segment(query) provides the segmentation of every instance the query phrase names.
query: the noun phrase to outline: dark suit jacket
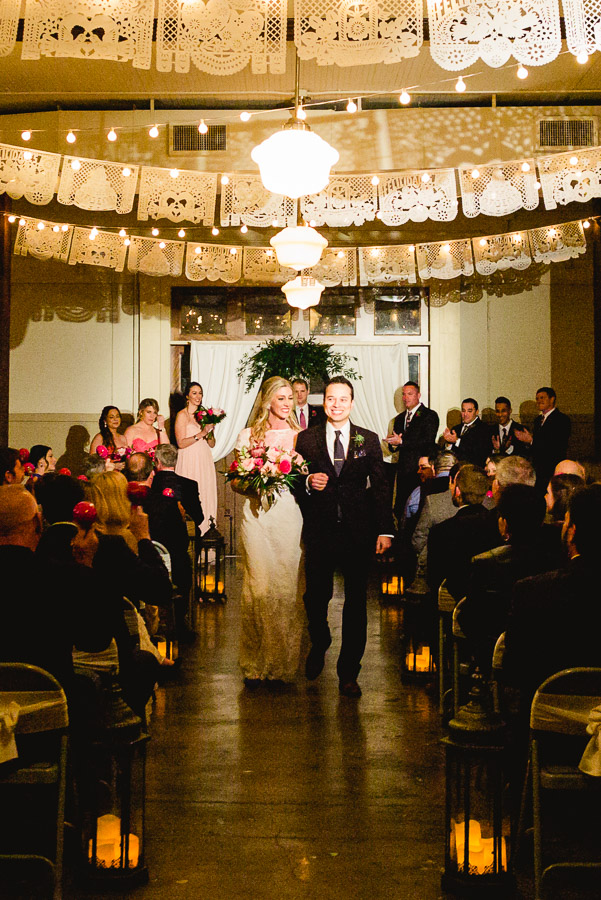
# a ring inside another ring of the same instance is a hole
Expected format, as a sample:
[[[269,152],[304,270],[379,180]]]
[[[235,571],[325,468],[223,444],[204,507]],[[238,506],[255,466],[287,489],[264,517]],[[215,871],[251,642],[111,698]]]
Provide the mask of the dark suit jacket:
[[[489,427],[479,417],[469,428],[465,434],[460,440],[459,446],[453,445],[453,451],[460,460],[466,460],[482,468],[484,467],[486,460],[492,451],[491,437]],[[450,430],[460,437],[462,426],[461,422]]]
[[[500,452],[504,452],[509,455],[520,456],[526,458],[530,458],[531,454],[531,446],[517,439],[515,432],[516,423],[512,419],[508,434],[508,439],[506,444],[500,446]],[[500,438],[500,426],[496,423],[491,429],[491,439],[490,452],[495,452],[492,443],[492,437]],[[521,427],[518,422],[517,426],[519,430]]]
[[[413,416],[407,429],[403,428],[407,413],[403,412],[396,416],[393,426],[394,432],[403,436],[403,443],[397,447],[389,445],[391,451],[398,451],[398,474],[401,478],[406,475],[414,476],[417,484],[417,467],[420,456],[425,455],[435,443],[439,425],[439,418],[437,413],[433,410],[421,405]]]
[[[308,404],[309,412],[307,428],[310,428],[323,423],[327,420],[323,406]],[[294,414],[297,421],[298,422],[297,412],[295,408]]]
[[[151,497],[164,496],[163,492],[167,489],[173,490],[175,500],[181,503],[188,516],[199,526],[204,521],[204,515],[199,497],[197,481],[181,476],[170,470],[162,470],[155,473],[150,492]]]
[[[520,581],[515,585],[506,633],[506,648],[504,660],[504,669],[508,681],[519,688],[526,708],[535,690],[545,678],[565,668],[581,666],[601,666],[601,604],[599,600],[599,586],[601,578],[601,567],[598,560],[589,561],[577,556],[565,568]]]
[[[488,512],[481,504],[461,507],[453,517],[433,526],[428,535],[427,579],[430,589],[436,594],[441,583],[446,579],[448,591],[458,600],[466,595],[472,557],[487,550],[491,547],[489,534],[485,526]]]
[[[390,490],[378,436],[370,431],[351,424],[349,445],[346,460],[338,477],[328,452],[326,440],[326,424],[313,428],[307,429],[298,435],[296,449],[307,461],[312,474],[323,472],[330,476],[326,488],[322,491],[307,491],[304,483],[298,484],[294,490],[304,517],[303,538],[308,549],[312,546],[326,542],[335,533],[339,514],[349,536],[358,549],[369,552],[377,534],[394,534],[390,508]],[[357,444],[354,439],[359,436],[363,438],[363,444]]]
[[[543,427],[543,415],[538,416],[533,425],[533,439],[531,447],[532,460],[537,476],[537,486],[546,487],[558,462],[566,458],[569,439],[571,431],[571,419],[556,408],[548,417]]]

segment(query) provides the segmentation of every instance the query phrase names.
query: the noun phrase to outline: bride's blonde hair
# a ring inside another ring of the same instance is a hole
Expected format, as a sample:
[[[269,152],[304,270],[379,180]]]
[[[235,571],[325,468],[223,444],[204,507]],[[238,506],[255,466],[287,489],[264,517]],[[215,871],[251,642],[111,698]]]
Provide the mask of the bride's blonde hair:
[[[269,430],[269,414],[272,400],[275,394],[283,388],[288,387],[292,393],[292,387],[289,381],[280,376],[273,376],[266,380],[262,385],[259,403],[255,416],[251,425],[251,437],[256,441],[262,441],[265,437],[266,432]],[[295,431],[301,431],[300,427],[291,411],[285,422]]]

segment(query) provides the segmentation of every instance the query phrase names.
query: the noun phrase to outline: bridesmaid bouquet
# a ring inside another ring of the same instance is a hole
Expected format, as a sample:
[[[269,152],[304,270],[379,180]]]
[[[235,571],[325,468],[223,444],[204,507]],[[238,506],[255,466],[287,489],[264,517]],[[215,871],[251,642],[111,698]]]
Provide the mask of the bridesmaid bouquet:
[[[226,413],[223,409],[211,407],[207,409],[201,406],[195,413],[194,416],[201,428],[211,424],[215,425],[221,422],[226,417]]]
[[[238,492],[257,497],[266,512],[276,502],[278,494],[293,487],[295,480],[300,476],[307,476],[309,472],[308,467],[301,455],[292,450],[282,450],[259,443],[249,447],[244,447],[236,452],[236,458],[231,464],[225,475],[227,481],[234,482],[233,486]]]

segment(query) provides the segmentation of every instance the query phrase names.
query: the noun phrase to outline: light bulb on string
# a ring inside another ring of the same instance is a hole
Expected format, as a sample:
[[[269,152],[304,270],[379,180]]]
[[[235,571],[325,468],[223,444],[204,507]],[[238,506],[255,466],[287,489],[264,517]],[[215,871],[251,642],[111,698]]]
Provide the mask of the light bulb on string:
[[[414,245],[411,244],[410,246],[409,244],[407,248],[410,253],[413,253],[415,249]]]
[[[24,159],[28,161],[32,159],[33,157],[33,153],[30,151],[24,151],[23,155]]]
[[[196,255],[201,253],[201,248],[200,246],[196,246],[194,251]]]
[[[13,213],[12,215],[9,215],[8,220],[11,224],[15,222],[16,221],[16,217]]]
[[[233,247],[231,247],[229,253],[230,251],[230,255],[236,255],[237,253],[237,249]]]
[[[186,233],[184,229],[182,227],[178,232],[178,237],[183,238],[185,237]]]
[[[481,247],[485,247],[487,243],[486,239],[485,238],[481,238],[479,242],[479,244]]]
[[[91,230],[89,236],[89,238],[92,242],[96,237],[98,233],[98,229],[94,226]]]
[[[125,166],[122,171],[123,178],[124,177],[129,177],[131,174],[131,169],[127,166]]]
[[[115,128],[111,128],[107,135],[107,139],[111,142],[113,142],[117,140],[117,134],[114,129]]]
[[[63,232],[67,232],[69,229],[69,225],[67,224],[63,224],[61,227],[61,231]]]
[[[32,138],[32,134],[31,130],[27,129],[21,133],[21,139],[24,141],[28,141]]]
[[[200,134],[207,134],[209,129],[204,120],[202,118],[198,126],[198,130]]]
[[[349,100],[346,107],[347,112],[352,114],[356,112],[358,108],[356,103],[353,99],[349,99]]]
[[[525,66],[521,65],[518,68],[516,73],[518,78],[522,80],[526,79],[527,78],[529,73],[527,68]]]
[[[72,170],[77,171],[81,169],[81,163],[79,160],[75,159],[70,162]]]
[[[574,166],[578,165],[578,157],[576,156],[572,156],[569,161],[572,166]]]
[[[211,233],[214,237],[215,236],[219,235],[219,229],[215,226],[214,226],[211,231]]]
[[[119,233],[118,233],[120,237],[125,238],[127,235],[126,231],[123,227],[122,229],[120,229]]]
[[[243,122],[247,122],[249,121],[251,117],[251,113],[247,111],[244,111],[240,113],[240,120]]]
[[[159,248],[161,249],[165,249],[166,245],[164,241],[161,241],[159,244]]]
[[[54,233],[58,233],[60,232],[60,228],[59,225],[55,224],[52,229]]]
[[[131,241],[129,237],[126,237],[124,241],[124,246],[129,247],[131,243]]]
[[[525,161],[525,163],[524,161],[521,166],[521,170],[524,174],[525,173],[529,172],[531,167],[529,163]]]
[[[152,236],[157,237],[159,234],[159,229],[155,227],[153,227],[151,231]]]
[[[379,176],[375,175],[371,178],[371,182],[372,186],[378,186],[380,182]]]
[[[471,176],[473,180],[477,180],[480,176],[480,171],[476,168],[474,168],[471,173]]]
[[[22,227],[23,227],[27,224],[26,223],[25,219],[21,218],[19,221],[19,225]]]
[[[427,183],[431,180],[431,176],[428,172],[424,172],[421,177],[422,184],[423,183]]]
[[[248,232],[248,228],[246,224],[243,224],[240,229],[240,231],[242,234],[246,234]]]
[[[71,129],[66,136],[66,141],[70,144],[74,144],[76,141],[76,136],[75,134]]]
[[[444,253],[449,253],[451,248],[450,249],[450,244],[446,243],[441,248]]]
[[[576,59],[579,64],[587,64],[589,57],[587,52],[584,48],[577,53]]]
[[[584,220],[582,224],[583,224],[583,228],[585,228],[585,229],[590,227],[590,222],[587,218],[587,220]]]
[[[399,98],[399,103],[403,105],[407,105],[411,102],[411,98],[409,93],[405,90],[404,90],[400,93]]]
[[[148,133],[150,138],[157,138],[159,135],[159,130],[157,125],[155,124],[150,128]]]
[[[228,175],[224,174],[221,178],[221,184],[224,186],[228,185],[230,180]]]
[[[464,81],[462,76],[459,76],[459,77],[455,85],[455,90],[460,93],[463,93],[466,89],[466,85]]]
[[[337,257],[340,259],[344,258],[345,255],[344,250],[339,250],[337,253]]]
[[[540,181],[537,180],[535,183],[535,187],[538,191],[539,190],[541,189],[541,185]]]
[[[41,221],[40,220],[37,224],[37,229],[41,231],[44,230],[45,226],[45,223]]]
[[[179,170],[176,168],[172,168],[170,171],[170,175],[172,179],[177,179],[179,175]]]

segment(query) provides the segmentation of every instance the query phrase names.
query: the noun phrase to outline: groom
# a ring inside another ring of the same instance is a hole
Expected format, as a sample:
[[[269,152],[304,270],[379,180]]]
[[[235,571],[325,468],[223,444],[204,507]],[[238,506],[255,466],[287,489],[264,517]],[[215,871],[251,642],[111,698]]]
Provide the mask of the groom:
[[[304,485],[299,485],[296,493],[304,518],[303,537],[305,545],[306,591],[304,598],[312,647],[306,660],[306,677],[311,680],[316,679],[323,669],[325,654],[332,641],[328,621],[328,605],[333,593],[334,570],[339,567],[344,577],[345,591],[342,625],[342,644],[337,664],[340,693],[350,697],[360,697],[361,691],[357,679],[366,642],[367,621],[366,600],[368,570],[372,552],[383,553],[391,546],[392,526],[388,480],[385,473],[379,438],[374,432],[351,425],[349,418],[354,399],[354,386],[345,378],[337,375],[325,387],[324,407],[328,421],[298,434],[296,449],[309,463],[311,472]]]

